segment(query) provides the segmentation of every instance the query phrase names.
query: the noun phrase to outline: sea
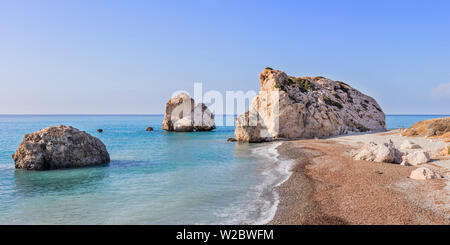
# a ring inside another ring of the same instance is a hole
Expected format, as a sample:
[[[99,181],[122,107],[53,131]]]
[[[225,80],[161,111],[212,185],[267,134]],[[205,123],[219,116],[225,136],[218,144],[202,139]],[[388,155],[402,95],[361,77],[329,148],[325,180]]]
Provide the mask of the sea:
[[[0,224],[265,224],[274,217],[279,200],[274,188],[288,179],[293,162],[279,160],[276,147],[281,143],[241,144],[226,141],[234,135],[234,126],[219,126],[212,132],[191,132],[181,133],[167,132],[161,129],[163,115],[0,115]],[[57,126],[62,124],[75,127],[101,139],[105,144],[112,160],[107,166],[46,171],[30,171],[14,168],[13,154],[22,140],[24,135],[49,126]],[[388,129],[407,127],[418,121],[434,118],[444,117],[446,115],[388,115],[386,121]],[[234,116],[225,116],[224,120],[232,121]],[[146,132],[148,126],[154,127],[154,131]],[[102,134],[96,131],[103,128]]]

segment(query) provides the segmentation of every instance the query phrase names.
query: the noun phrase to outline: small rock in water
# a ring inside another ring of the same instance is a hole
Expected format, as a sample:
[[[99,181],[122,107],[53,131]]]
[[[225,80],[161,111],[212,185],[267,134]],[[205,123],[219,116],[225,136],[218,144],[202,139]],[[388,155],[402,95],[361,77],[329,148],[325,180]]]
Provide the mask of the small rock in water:
[[[96,130],[100,133],[102,133],[104,131],[101,129]]]
[[[234,138],[229,138],[228,137],[227,142],[235,142],[238,141]]]
[[[153,131],[154,129],[153,128],[149,126],[149,127],[146,128],[146,131]]]

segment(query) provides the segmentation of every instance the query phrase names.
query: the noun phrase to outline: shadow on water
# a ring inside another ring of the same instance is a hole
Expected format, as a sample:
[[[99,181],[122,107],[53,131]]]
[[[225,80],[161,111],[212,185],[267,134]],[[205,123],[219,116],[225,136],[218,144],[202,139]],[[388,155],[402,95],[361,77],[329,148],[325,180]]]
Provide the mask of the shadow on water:
[[[32,171],[20,169],[16,169],[14,173],[15,185],[16,192],[28,196],[58,193],[59,194],[71,194],[78,193],[76,194],[91,192],[102,186],[105,178],[107,178],[109,173],[107,165],[100,166],[84,168],[68,169],[42,171]]]
[[[113,160],[108,164],[97,166],[83,168],[65,169],[42,171],[37,171],[18,169],[13,170],[14,172],[13,177],[15,185],[14,189],[18,193],[25,196],[48,195],[56,194],[59,195],[65,195],[82,194],[95,192],[110,185],[111,178],[128,178],[133,175],[150,174],[174,170],[163,165],[146,161],[122,160]]]

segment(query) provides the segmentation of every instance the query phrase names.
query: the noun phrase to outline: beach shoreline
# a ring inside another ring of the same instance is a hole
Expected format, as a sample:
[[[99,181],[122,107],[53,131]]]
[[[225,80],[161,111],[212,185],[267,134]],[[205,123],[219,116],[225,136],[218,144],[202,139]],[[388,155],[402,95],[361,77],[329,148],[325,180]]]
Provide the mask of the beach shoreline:
[[[266,224],[273,225],[297,225],[301,224],[310,225],[376,224],[383,225],[390,224],[450,224],[450,207],[444,203],[449,196],[448,179],[421,181],[409,179],[409,173],[417,167],[411,166],[403,166],[396,164],[356,161],[351,158],[350,152],[369,140],[379,141],[392,138],[397,141],[406,139],[398,135],[398,131],[387,131],[389,132],[350,136],[340,136],[327,139],[310,139],[285,141],[277,148],[280,160],[290,160],[295,161],[290,178],[279,186],[274,188],[274,192],[278,193],[279,201],[274,218]],[[434,165],[435,170],[446,176],[448,159],[435,159],[429,164]],[[429,139],[415,139],[425,144]],[[430,143],[424,147],[435,145]]]

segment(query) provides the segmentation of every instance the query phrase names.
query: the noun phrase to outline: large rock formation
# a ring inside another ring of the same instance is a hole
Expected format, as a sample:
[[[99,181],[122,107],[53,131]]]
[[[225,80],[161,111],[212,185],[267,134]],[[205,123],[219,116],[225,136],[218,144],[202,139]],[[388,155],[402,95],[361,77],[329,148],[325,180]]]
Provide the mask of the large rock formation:
[[[244,115],[240,115],[236,120],[236,128],[235,133],[237,141],[258,142],[279,138],[306,138],[323,137],[354,132],[363,132],[373,130],[385,130],[385,115],[375,100],[344,83],[339,81],[335,81],[322,77],[292,77],[279,70],[267,68],[260,73],[261,91],[252,101],[249,109]]]
[[[16,152],[12,156],[15,162],[15,167],[32,170],[45,170],[78,167],[83,167],[109,163],[110,158],[105,146],[99,139],[70,126],[65,126],[61,125],[57,127],[50,127],[25,135]]]
[[[195,105],[195,101],[191,97],[185,93],[182,93],[174,97],[169,100],[166,105],[166,111],[162,126],[162,130],[181,132],[190,132],[194,130],[199,131],[210,131],[215,129],[215,125],[214,116],[206,106],[202,103]]]

